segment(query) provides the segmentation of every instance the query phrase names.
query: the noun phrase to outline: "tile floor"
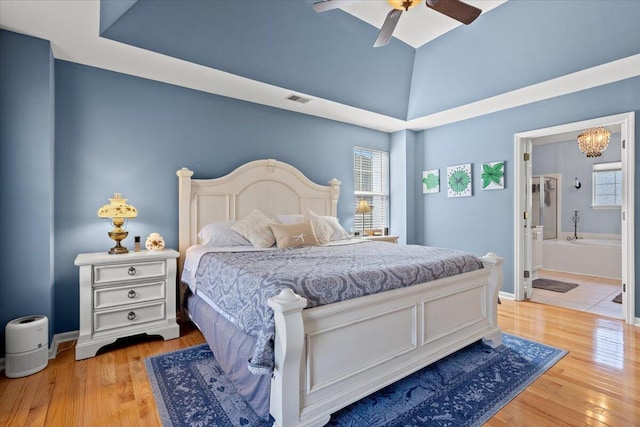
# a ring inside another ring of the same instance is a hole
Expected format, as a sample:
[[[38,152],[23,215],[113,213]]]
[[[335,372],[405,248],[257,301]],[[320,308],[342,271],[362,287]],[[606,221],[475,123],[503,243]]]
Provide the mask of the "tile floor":
[[[611,301],[617,294],[621,292],[621,280],[617,279],[611,279],[592,276],[546,270],[538,270],[538,277],[552,279],[579,284],[579,286],[565,293],[556,292],[534,288],[531,301],[544,304],[564,307],[620,319],[623,318],[622,305]]]

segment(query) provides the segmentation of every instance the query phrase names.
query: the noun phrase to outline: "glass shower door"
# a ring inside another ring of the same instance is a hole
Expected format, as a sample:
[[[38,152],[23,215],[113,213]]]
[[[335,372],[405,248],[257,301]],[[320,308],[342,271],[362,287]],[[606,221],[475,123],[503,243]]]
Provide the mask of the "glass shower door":
[[[549,177],[544,177],[544,186],[541,196],[541,204],[543,207],[541,211],[542,219],[544,227],[543,239],[556,239],[558,235],[557,212],[558,212],[557,199],[557,179]]]
[[[558,210],[557,201],[557,179],[552,177],[542,176],[532,177],[532,226],[544,226],[543,239],[556,239],[558,234],[557,214]]]

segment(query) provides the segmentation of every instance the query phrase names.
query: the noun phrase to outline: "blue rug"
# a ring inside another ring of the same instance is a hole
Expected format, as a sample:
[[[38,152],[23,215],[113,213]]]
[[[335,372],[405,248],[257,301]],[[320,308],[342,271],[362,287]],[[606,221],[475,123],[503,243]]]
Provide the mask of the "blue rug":
[[[503,346],[494,349],[477,342],[355,403],[332,415],[329,425],[345,427],[406,426],[480,426],[566,354],[566,351],[503,333]],[[273,422],[258,417],[237,394],[223,373],[206,344],[147,358],[145,363],[159,411],[164,426],[225,426],[271,426]]]

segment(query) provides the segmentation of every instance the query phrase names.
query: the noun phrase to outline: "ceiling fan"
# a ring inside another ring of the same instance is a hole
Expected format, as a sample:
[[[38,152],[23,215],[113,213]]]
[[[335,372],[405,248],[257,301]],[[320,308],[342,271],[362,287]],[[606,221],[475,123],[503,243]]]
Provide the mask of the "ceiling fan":
[[[481,14],[482,10],[459,0],[426,0],[427,7],[467,25],[474,21]],[[387,0],[393,9],[388,13],[376,40],[373,47],[380,47],[388,44],[402,13],[418,5],[421,0]],[[323,12],[341,7],[361,0],[325,0],[314,3],[313,7],[316,12]]]

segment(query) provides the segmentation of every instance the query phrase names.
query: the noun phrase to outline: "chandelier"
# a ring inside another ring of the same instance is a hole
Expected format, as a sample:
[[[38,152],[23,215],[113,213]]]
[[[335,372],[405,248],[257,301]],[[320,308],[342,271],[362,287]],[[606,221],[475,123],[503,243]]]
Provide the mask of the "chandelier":
[[[583,131],[578,137],[578,145],[580,150],[589,158],[601,156],[603,151],[607,148],[610,137],[610,132],[602,127],[592,128]]]

